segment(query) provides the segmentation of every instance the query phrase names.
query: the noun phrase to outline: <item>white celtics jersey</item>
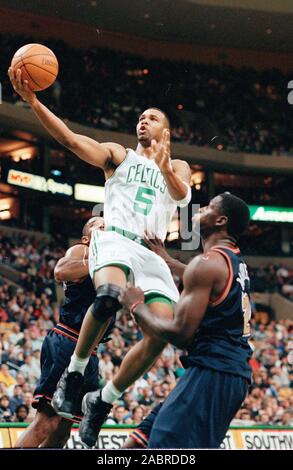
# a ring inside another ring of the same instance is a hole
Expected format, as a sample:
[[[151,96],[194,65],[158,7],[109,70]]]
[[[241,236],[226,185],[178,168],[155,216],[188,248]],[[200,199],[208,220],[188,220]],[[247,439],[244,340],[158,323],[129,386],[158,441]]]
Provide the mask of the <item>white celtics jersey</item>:
[[[125,160],[119,165],[112,176],[106,181],[105,186],[104,218],[106,226],[115,226],[121,229],[129,231],[143,237],[145,230],[156,235],[161,239],[165,240],[168,227],[171,220],[176,210],[177,205],[171,197],[169,193],[163,176],[155,162],[139,155],[131,149],[128,149]]]

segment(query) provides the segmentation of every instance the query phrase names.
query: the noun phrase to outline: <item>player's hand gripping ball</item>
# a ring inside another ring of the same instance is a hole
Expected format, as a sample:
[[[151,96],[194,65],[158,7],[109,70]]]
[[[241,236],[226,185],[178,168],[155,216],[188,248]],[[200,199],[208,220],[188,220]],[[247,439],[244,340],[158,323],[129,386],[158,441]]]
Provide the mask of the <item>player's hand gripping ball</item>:
[[[20,48],[15,54],[12,59],[10,70],[12,70],[14,76],[16,77],[18,68],[21,70],[21,78],[22,82],[27,81],[31,91],[39,91],[44,90],[53,84],[57,77],[59,68],[57,59],[54,53],[44,45],[31,43],[33,44],[28,44]]]

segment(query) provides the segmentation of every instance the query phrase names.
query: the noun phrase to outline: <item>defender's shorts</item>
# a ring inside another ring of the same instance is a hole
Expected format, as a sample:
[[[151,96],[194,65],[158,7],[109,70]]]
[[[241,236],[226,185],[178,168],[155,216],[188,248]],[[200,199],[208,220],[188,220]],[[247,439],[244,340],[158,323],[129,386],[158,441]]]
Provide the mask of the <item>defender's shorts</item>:
[[[202,449],[219,448],[225,436],[231,421],[240,407],[247,393],[248,387],[248,381],[243,377],[200,367],[189,367],[165,401],[154,422],[149,438],[148,448],[169,449]]]
[[[36,387],[34,394],[33,407],[41,410],[44,402],[50,404],[58,382],[63,372],[68,366],[76,345],[76,340],[71,339],[69,336],[73,335],[73,330],[68,330],[68,333],[64,332],[64,327],[63,325],[62,332],[51,330],[44,340],[41,351],[41,375]],[[73,421],[78,423],[82,420],[81,403],[84,394],[91,391],[97,390],[99,385],[99,363],[97,355],[92,354],[90,358],[89,362],[85,371],[85,381],[82,392],[80,396],[80,405],[75,414]]]

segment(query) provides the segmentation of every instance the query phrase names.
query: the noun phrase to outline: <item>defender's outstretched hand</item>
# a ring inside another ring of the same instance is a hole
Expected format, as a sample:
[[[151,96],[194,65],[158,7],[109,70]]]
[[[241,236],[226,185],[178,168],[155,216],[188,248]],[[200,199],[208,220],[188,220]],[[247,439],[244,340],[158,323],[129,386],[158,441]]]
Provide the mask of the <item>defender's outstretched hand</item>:
[[[29,104],[33,102],[34,99],[36,99],[36,95],[29,87],[27,79],[23,81],[21,75],[21,70],[19,69],[18,68],[16,72],[10,67],[8,70],[8,75],[14,89],[21,97],[24,101],[28,102]]]
[[[166,261],[166,259],[170,258],[170,256],[167,251],[163,242],[160,238],[155,235],[146,232],[144,238],[144,240],[146,244],[151,250],[162,258]]]

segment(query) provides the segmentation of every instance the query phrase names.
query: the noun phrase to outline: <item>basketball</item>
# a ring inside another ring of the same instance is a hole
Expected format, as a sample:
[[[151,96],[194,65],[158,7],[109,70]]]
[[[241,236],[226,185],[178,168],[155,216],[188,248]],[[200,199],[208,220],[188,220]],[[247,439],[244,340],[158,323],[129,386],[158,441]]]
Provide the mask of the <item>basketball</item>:
[[[17,69],[21,69],[22,80],[27,80],[30,88],[33,91],[40,91],[45,89],[54,83],[58,74],[58,68],[59,68],[57,59],[54,53],[50,49],[43,45],[35,43],[31,43],[19,48],[13,57],[11,64],[12,69],[16,72]]]

